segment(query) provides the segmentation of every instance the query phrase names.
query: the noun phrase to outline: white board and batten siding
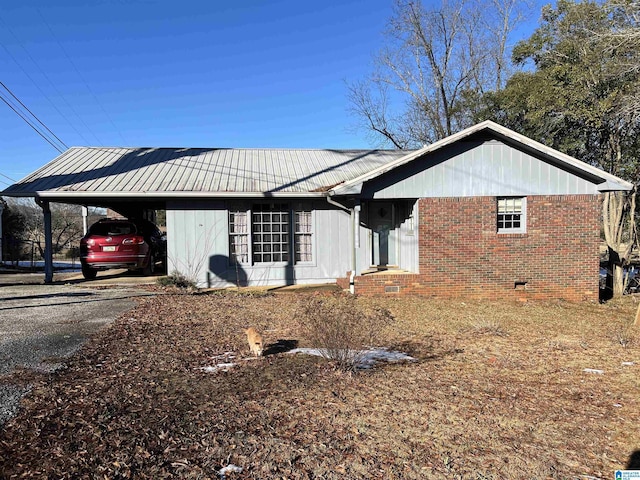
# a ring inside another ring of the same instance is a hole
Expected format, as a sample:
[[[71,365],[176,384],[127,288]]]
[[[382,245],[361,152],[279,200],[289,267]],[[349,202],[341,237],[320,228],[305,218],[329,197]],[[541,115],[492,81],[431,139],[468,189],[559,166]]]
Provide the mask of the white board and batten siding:
[[[382,178],[373,180],[365,189],[370,198],[381,199],[435,197],[508,196],[586,194],[599,194],[596,183],[527,153],[496,140],[491,140],[480,143],[468,149],[462,148],[453,152],[446,148],[414,161],[414,174],[402,177],[403,170],[390,172]],[[465,146],[463,141],[457,148]]]
[[[278,263],[243,264],[236,268],[229,259],[229,223],[228,204],[223,201],[181,201],[168,201],[166,210],[167,230],[173,233],[168,238],[168,272],[178,271],[195,279],[200,287],[235,287],[238,278],[242,279],[241,283],[251,286],[333,283],[337,278],[345,276],[347,267],[350,263],[351,217],[347,212],[330,207],[325,200],[311,200],[313,229],[313,261],[307,264],[285,265]],[[247,200],[247,205],[254,203]]]

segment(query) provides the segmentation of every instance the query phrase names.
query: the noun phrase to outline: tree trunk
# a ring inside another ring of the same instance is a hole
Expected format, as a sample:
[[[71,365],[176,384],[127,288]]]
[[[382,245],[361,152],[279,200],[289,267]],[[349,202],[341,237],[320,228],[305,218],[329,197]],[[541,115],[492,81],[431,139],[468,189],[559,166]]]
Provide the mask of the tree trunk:
[[[635,189],[630,192],[605,192],[603,200],[603,228],[608,249],[609,255],[607,278],[607,288],[614,298],[622,296],[624,291],[624,268],[629,262],[632,249],[636,241],[635,211],[636,203],[636,194]]]

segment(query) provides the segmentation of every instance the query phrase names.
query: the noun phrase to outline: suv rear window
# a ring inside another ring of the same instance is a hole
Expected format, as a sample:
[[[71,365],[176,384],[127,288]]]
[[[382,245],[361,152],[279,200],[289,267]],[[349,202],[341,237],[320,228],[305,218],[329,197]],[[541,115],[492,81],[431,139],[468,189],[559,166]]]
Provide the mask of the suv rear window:
[[[105,236],[112,235],[110,236],[136,234],[136,228],[134,224],[130,223],[122,222],[113,223],[107,222],[102,223],[97,223],[91,226],[88,234],[95,235]]]

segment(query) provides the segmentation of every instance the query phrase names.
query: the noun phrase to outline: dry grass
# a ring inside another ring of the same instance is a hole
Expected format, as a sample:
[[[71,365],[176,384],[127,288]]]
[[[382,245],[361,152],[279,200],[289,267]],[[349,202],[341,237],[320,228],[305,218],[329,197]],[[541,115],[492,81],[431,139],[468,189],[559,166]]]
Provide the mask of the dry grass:
[[[0,478],[217,478],[218,469],[231,463],[245,468],[242,473],[229,473],[228,479],[384,478],[468,478],[475,479],[612,477],[614,470],[625,466],[631,454],[640,447],[640,381],[640,350],[636,341],[621,345],[615,334],[633,318],[636,306],[627,302],[606,305],[538,304],[512,304],[387,298],[358,300],[366,307],[387,307],[397,320],[385,333],[387,345],[400,348],[420,359],[416,363],[388,366],[361,373],[345,373],[319,358],[278,354],[251,361],[240,360],[229,372],[205,373],[199,368],[213,363],[212,357],[230,351],[250,357],[241,328],[252,324],[264,332],[266,343],[292,339],[309,347],[293,314],[309,299],[305,294],[268,296],[163,296],[147,300],[85,346],[65,370],[39,381],[31,375],[26,376],[37,385],[24,401],[19,415],[0,432]],[[584,368],[603,369],[603,374],[585,373]]]

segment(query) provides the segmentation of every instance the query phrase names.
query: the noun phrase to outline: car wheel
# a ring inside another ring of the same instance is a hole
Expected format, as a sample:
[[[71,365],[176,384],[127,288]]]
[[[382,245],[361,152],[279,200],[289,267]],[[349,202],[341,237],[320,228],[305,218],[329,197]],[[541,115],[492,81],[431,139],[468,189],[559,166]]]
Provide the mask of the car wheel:
[[[155,273],[155,256],[152,254],[150,254],[149,259],[149,261],[146,267],[144,267],[142,271],[143,275],[147,276],[152,275]]]
[[[97,270],[88,266],[84,265],[82,265],[82,273],[84,278],[88,280],[91,280],[96,278],[97,274]]]

